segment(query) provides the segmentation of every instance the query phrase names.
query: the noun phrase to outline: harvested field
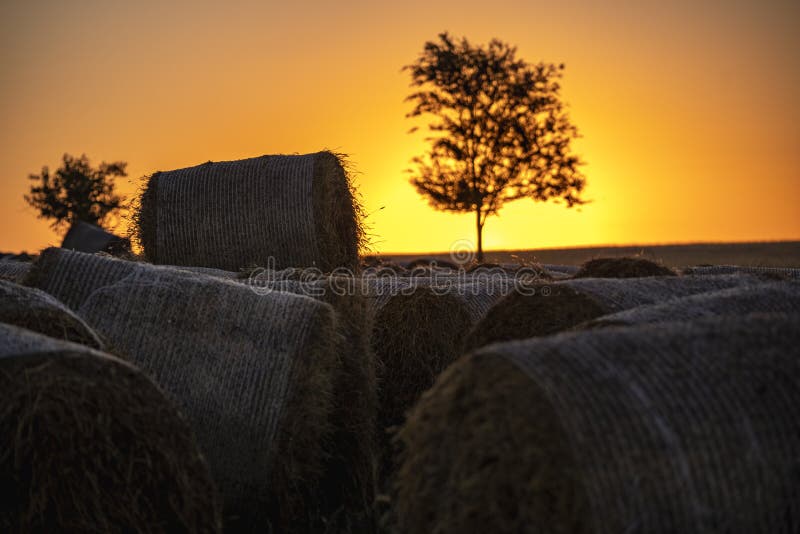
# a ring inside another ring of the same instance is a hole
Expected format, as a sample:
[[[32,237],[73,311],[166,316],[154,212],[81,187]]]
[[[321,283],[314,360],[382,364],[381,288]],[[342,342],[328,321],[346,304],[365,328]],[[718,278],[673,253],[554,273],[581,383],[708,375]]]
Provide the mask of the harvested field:
[[[206,463],[198,449],[189,425],[154,383],[134,367],[114,357],[71,343],[63,342],[16,327],[0,324],[0,440],[0,492],[5,498],[0,514],[0,531],[11,533],[47,532],[80,532],[221,533],[220,503]]]
[[[464,532],[624,532],[630,530],[652,533],[694,532],[791,533],[800,529],[800,488],[797,484],[797,452],[800,448],[800,373],[798,315],[761,315],[599,330],[493,345],[460,360],[444,372],[411,413],[398,435],[403,460],[396,479],[395,512],[399,532],[459,533]]]

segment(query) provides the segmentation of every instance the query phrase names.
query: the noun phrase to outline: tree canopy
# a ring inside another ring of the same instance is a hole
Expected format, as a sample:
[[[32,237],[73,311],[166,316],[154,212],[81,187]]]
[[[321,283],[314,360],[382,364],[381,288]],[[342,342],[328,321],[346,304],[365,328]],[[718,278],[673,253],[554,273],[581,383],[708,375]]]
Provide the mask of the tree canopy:
[[[93,168],[85,153],[77,158],[65,153],[62,158],[62,164],[52,175],[47,166],[43,167],[41,173],[29,175],[29,179],[34,182],[30,188],[30,193],[24,196],[25,201],[39,212],[39,218],[52,219],[51,227],[56,230],[63,230],[76,221],[82,221],[106,228],[110,218],[119,213],[123,206],[124,198],[114,192],[115,178],[127,176],[127,162],[100,163],[97,168]]]
[[[495,39],[486,46],[474,46],[465,38],[458,40],[443,32],[437,41],[426,42],[422,53],[415,62],[404,67],[412,76],[411,86],[416,90],[405,99],[414,105],[407,117],[433,116],[434,120],[428,126],[433,135],[428,138],[430,149],[425,155],[413,159],[412,184],[436,209],[457,212],[475,212],[476,218],[478,261],[483,260],[482,231],[487,217],[497,213],[505,203],[522,198],[545,201],[565,202],[568,208],[585,202],[579,197],[585,185],[585,178],[580,171],[581,161],[571,150],[571,141],[578,136],[577,128],[571,123],[560,95],[560,82],[565,66],[546,63],[530,64],[516,57],[516,48]]]

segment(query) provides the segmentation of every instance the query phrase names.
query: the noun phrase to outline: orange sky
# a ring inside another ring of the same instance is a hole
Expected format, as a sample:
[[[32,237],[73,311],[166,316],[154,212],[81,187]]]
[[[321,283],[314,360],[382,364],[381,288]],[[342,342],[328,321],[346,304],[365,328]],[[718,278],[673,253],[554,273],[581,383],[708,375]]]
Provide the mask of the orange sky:
[[[483,44],[494,36],[516,45],[523,59],[567,63],[562,93],[583,136],[574,147],[586,162],[589,204],[578,210],[523,200],[508,205],[485,225],[486,249],[555,247],[596,244],[800,239],[800,107],[796,96],[800,81],[800,3],[793,1],[618,2],[434,1],[242,2],[235,4],[202,1],[178,3],[79,0],[73,1],[3,1],[0,11],[0,251],[34,250],[61,241],[22,199],[29,173],[59,165],[62,153],[87,153],[93,161],[128,160],[130,179],[120,183],[122,192],[132,196],[140,175],[215,160],[235,159],[270,153],[304,153],[329,148],[351,153],[378,252],[446,251],[456,239],[473,239],[473,216],[434,212],[409,184],[403,171],[412,157],[424,151],[423,132],[408,136],[408,75],[399,69],[416,58],[424,43],[445,30]]]

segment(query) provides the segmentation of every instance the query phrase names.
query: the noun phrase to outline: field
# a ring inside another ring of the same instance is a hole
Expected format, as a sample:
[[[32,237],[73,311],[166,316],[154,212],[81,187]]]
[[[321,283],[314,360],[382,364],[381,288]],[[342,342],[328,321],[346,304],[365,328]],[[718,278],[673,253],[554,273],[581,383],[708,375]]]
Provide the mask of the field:
[[[709,243],[666,245],[640,245],[553,249],[536,249],[509,251],[489,251],[485,253],[487,263],[502,263],[533,262],[549,264],[578,265],[592,258],[614,256],[638,256],[658,261],[670,267],[677,268],[707,264],[776,267],[800,267],[800,241],[783,241],[778,242],[726,243]],[[381,254],[382,259],[401,262],[410,261],[421,255],[389,254]],[[424,257],[441,260],[450,260],[449,253],[425,254]]]

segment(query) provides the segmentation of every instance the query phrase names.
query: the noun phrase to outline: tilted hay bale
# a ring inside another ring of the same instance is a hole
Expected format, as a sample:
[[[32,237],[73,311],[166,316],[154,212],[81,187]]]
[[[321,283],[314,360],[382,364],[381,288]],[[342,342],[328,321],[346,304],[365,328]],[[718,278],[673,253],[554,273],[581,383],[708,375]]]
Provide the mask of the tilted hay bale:
[[[325,466],[323,443],[330,436],[331,392],[335,361],[335,316],[330,306],[302,296],[280,292],[260,296],[239,283],[162,269],[140,267],[126,279],[93,292],[78,312],[129,359],[151,376],[174,400],[189,419],[223,496],[226,527],[245,531],[271,529],[297,532],[309,527],[305,499],[316,494]]]
[[[52,295],[72,309],[77,310],[89,295],[96,290],[121,280],[133,273],[141,264],[105,256],[84,253],[54,247],[43,250],[23,281],[25,285],[40,289]]]
[[[331,305],[336,312],[338,333],[335,352],[339,360],[333,382],[333,412],[330,419],[335,429],[330,444],[330,457],[321,486],[320,502],[321,514],[327,519],[329,526],[331,521],[347,521],[349,528],[359,532],[368,532],[373,522],[372,514],[376,485],[376,419],[377,395],[374,359],[369,342],[371,324],[366,298],[354,289],[351,278],[328,276],[307,280],[293,280],[288,273],[263,271],[248,278],[247,284],[260,295],[273,291],[281,291],[308,296]]]
[[[603,316],[583,324],[577,328],[584,329],[678,321],[682,321],[729,316],[739,316],[750,313],[781,313],[800,314],[800,282],[770,282],[751,286],[737,287],[702,293],[661,303],[637,307],[625,311]]]
[[[649,260],[643,258],[631,257],[609,257],[605,258],[598,258],[587,261],[580,268],[573,276],[576,278],[632,278],[656,276],[676,276],[675,272],[664,266]]]
[[[404,453],[396,484],[396,514],[400,532],[593,532],[677,532],[792,533],[800,529],[800,491],[797,452],[800,448],[800,373],[798,316],[765,315],[628,328],[613,328],[493,345],[454,363],[423,397],[398,435]]]
[[[152,263],[211,267],[235,271],[248,265],[270,265],[275,268],[316,266],[326,272],[338,267],[358,268],[358,248],[363,238],[360,223],[360,210],[342,159],[331,151],[299,156],[266,156],[236,161],[209,163],[185,169],[157,173],[150,177],[142,196],[138,216],[139,238],[147,258]]]
[[[779,279],[800,279],[800,269],[796,268],[762,267],[721,265],[717,266],[702,266],[690,267],[683,270],[684,274],[705,275],[740,274],[740,273],[770,276]]]
[[[19,283],[27,274],[31,267],[31,263],[12,260],[0,260],[0,280],[4,280]]]
[[[188,424],[153,382],[133,366],[111,356],[71,343],[59,341],[17,327],[0,324],[0,486],[3,503],[0,513],[0,531],[11,533],[46,532],[165,532],[221,532],[220,503],[206,463],[198,449]]]
[[[675,276],[620,279],[606,278],[593,279],[589,278],[567,280],[521,288],[498,301],[486,315],[466,336],[464,347],[469,350],[492,343],[548,335],[566,330],[603,315],[650,304],[658,303],[703,292],[758,283],[764,280],[760,277],[744,275],[725,275],[721,276]]]
[[[70,341],[93,348],[104,349],[103,343],[94,331],[79,317],[75,313],[49,294],[34,288],[24,287],[11,282],[0,280],[0,322],[16,326],[40,333],[50,337]]]

